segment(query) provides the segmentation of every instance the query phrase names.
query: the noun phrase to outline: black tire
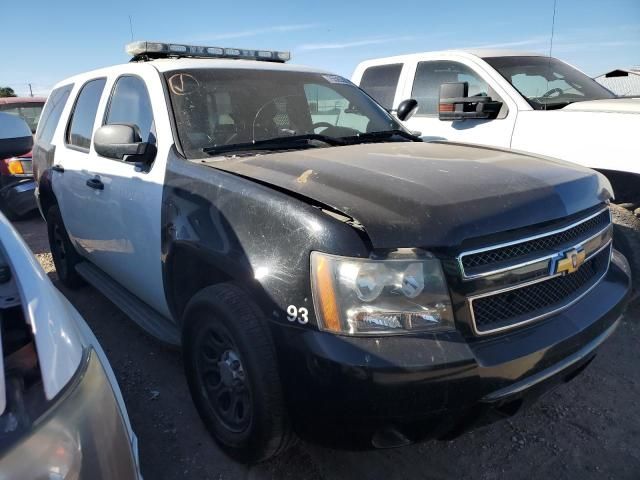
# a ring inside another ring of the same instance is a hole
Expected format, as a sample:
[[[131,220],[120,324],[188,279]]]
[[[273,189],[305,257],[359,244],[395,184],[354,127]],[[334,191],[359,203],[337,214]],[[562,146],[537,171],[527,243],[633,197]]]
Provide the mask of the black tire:
[[[630,211],[618,205],[610,205],[614,223],[614,247],[626,257],[631,267],[632,271],[633,291],[638,293],[640,286],[640,220]]]
[[[274,344],[266,320],[260,310],[240,288],[230,284],[220,284],[203,289],[192,298],[185,309],[183,320],[182,347],[185,371],[192,398],[205,425],[218,443],[229,456],[244,463],[258,463],[269,459],[281,453],[291,446],[294,438],[286,415]]]
[[[85,282],[76,271],[75,266],[83,260],[75,249],[70,240],[62,219],[58,205],[54,205],[48,211],[46,216],[48,237],[50,248],[58,277],[62,284],[70,288],[77,288],[83,285]]]

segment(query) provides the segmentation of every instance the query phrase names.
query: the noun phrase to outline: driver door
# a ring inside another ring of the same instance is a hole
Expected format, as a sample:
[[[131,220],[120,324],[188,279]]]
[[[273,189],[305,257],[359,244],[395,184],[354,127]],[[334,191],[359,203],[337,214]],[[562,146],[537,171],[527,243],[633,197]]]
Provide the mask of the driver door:
[[[413,80],[405,93],[405,98],[413,98],[418,101],[418,111],[404,123],[410,130],[419,132],[424,141],[445,140],[509,148],[515,124],[516,110],[506,103],[481,75],[468,66],[458,62],[447,60],[419,61],[411,67],[409,78]],[[497,118],[492,120],[474,119],[447,121],[440,120],[438,114],[439,94],[441,83],[467,82],[469,86],[469,96],[487,96],[504,103]]]

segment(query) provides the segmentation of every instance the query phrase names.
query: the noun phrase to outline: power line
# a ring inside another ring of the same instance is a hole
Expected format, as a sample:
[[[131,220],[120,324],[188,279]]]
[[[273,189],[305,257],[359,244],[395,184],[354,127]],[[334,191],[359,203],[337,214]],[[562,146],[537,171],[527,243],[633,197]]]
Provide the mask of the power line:
[[[550,43],[549,54],[549,58],[553,57],[552,56],[553,43],[555,26],[555,22],[557,5],[557,0],[554,0],[553,13],[552,21],[551,34]]]

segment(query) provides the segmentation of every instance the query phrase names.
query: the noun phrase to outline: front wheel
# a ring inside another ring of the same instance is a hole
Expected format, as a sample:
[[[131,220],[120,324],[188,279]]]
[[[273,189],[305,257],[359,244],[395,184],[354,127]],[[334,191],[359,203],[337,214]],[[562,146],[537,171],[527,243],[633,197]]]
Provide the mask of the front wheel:
[[[192,398],[205,425],[224,450],[232,457],[246,463],[258,463],[277,455],[290,446],[292,438],[285,410],[274,345],[265,319],[259,309],[241,289],[229,284],[220,284],[203,289],[194,296],[185,309],[182,340],[184,366]]]

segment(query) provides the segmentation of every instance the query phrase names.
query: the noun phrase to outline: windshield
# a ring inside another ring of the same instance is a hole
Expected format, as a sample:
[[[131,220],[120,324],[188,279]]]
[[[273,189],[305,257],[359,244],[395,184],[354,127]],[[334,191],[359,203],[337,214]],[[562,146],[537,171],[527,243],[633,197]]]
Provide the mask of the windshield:
[[[37,128],[38,123],[44,104],[40,103],[34,103],[30,102],[25,104],[15,103],[0,105],[0,111],[22,117],[26,122],[33,133],[35,133]]]
[[[573,102],[617,98],[614,94],[586,75],[565,63],[556,59],[547,57],[524,56],[520,57],[512,56],[508,57],[499,57],[485,58],[483,59],[493,67],[523,95],[533,108],[538,110],[561,108]]]
[[[290,145],[292,149],[302,145],[300,140],[307,137],[316,141],[326,139],[322,146],[342,144],[341,139],[366,134],[402,129],[398,122],[373,100],[349,81],[336,75],[288,71],[210,68],[172,71],[165,74],[169,90],[179,138],[187,158],[201,158],[217,151],[228,152],[238,149],[250,149],[255,142],[254,150],[269,143]]]

